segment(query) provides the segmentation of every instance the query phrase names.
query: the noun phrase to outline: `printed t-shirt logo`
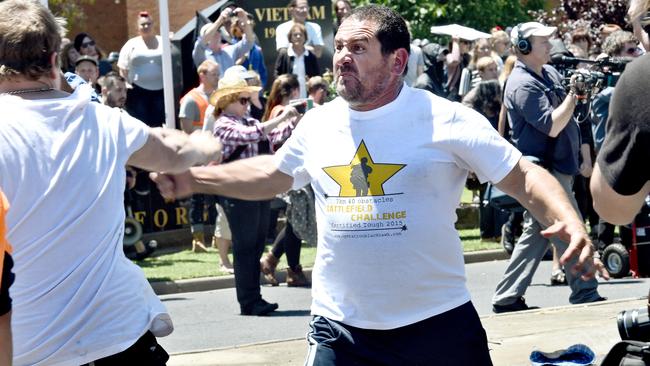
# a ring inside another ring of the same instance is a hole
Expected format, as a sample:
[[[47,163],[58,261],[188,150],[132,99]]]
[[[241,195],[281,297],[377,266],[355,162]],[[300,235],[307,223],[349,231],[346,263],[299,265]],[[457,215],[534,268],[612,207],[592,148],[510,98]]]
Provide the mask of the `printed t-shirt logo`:
[[[339,197],[383,196],[387,194],[382,185],[407,165],[403,164],[378,163],[373,160],[363,140],[362,140],[359,145],[354,156],[349,164],[322,168],[329,177],[330,177],[340,186]]]

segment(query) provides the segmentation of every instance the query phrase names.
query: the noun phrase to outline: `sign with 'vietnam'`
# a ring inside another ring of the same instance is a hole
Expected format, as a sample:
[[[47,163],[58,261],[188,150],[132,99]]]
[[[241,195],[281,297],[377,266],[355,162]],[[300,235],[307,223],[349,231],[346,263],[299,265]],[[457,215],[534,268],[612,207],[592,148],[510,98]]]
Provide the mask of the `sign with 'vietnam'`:
[[[254,16],[255,24],[254,30],[258,38],[259,44],[262,48],[269,77],[268,85],[273,80],[275,60],[277,56],[275,38],[275,31],[277,26],[292,19],[290,10],[287,6],[289,2],[288,0],[238,0],[237,4]],[[322,74],[327,69],[332,70],[333,40],[333,19],[332,4],[331,0],[313,0],[309,2],[309,12],[307,21],[317,23],[321,28],[324,45],[322,57],[318,59],[319,66]]]

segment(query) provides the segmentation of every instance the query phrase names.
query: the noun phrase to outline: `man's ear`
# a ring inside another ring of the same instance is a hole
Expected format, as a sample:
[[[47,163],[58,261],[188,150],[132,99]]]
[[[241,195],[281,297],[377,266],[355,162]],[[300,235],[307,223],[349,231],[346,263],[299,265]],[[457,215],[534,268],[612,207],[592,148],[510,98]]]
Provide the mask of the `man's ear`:
[[[393,55],[394,59],[392,67],[391,72],[401,76],[408,63],[409,54],[407,50],[403,48],[400,48],[395,51]]]
[[[50,78],[55,79],[59,76],[60,72],[60,69],[58,61],[58,52],[53,52],[50,56],[50,63],[51,67],[50,74]]]

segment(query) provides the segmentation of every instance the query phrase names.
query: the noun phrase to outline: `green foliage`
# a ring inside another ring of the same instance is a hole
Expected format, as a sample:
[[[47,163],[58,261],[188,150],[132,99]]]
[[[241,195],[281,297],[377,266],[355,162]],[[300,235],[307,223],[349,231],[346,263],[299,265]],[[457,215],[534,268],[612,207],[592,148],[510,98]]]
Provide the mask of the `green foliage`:
[[[593,43],[600,44],[599,29],[603,24],[617,24],[623,28],[626,24],[627,0],[562,0],[559,6],[545,11],[540,11],[532,12],[531,15],[537,20],[545,24],[558,27],[558,34],[561,36],[574,30],[580,28],[589,30]]]
[[[164,281],[228,275],[220,270],[220,262],[218,252],[212,248],[208,248],[208,253],[194,253],[189,250],[170,252],[160,251],[155,253],[154,256],[135,263],[141,267],[149,281]],[[481,250],[500,249],[500,242],[485,242],[480,239],[480,232],[479,228],[458,230],[464,252],[469,252]],[[317,248],[303,245],[300,255],[300,262],[303,268],[312,268],[315,260]],[[282,256],[277,267],[278,271],[284,270],[287,266],[286,256]],[[266,246],[264,253],[268,252],[271,246]],[[232,263],[232,253],[229,256]]]
[[[474,28],[488,33],[491,28],[497,25],[503,28],[514,25],[520,22],[530,20],[528,11],[543,9],[545,0],[530,0],[526,1],[514,0],[440,0],[436,1],[408,0],[357,0],[354,5],[363,5],[373,3],[385,5],[394,9],[411,23],[413,38],[432,38],[430,27],[434,25],[443,25],[455,23]]]
[[[83,28],[86,18],[82,5],[85,4],[93,5],[95,1],[93,0],[49,0],[48,6],[54,15],[66,19],[67,23],[67,30],[76,27]]]

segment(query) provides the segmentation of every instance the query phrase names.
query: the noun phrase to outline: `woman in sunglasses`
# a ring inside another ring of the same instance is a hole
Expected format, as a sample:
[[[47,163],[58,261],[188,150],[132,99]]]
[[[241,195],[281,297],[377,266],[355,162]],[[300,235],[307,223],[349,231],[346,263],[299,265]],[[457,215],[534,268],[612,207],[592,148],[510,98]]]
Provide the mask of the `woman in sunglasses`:
[[[110,62],[106,60],[102,51],[97,45],[95,40],[87,33],[81,32],[75,36],[74,41],[74,47],[81,56],[86,55],[92,57],[98,61],[99,73],[101,77],[112,70],[112,66]]]
[[[219,80],[218,89],[210,96],[210,103],[215,106],[214,115],[216,119],[213,132],[215,136],[219,137],[223,145],[223,160],[227,162],[259,155],[273,153],[273,147],[288,138],[298,121],[298,114],[294,107],[288,106],[276,117],[264,122],[249,117],[248,112],[250,100],[253,93],[258,93],[262,87],[250,85],[237,73],[230,73]],[[236,293],[242,315],[265,315],[277,309],[277,303],[269,303],[262,299],[260,288],[260,258],[263,252],[269,220],[270,200],[248,201],[225,197],[219,197],[219,202],[223,208],[230,226],[232,236]]]

